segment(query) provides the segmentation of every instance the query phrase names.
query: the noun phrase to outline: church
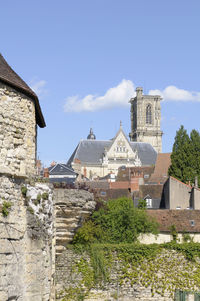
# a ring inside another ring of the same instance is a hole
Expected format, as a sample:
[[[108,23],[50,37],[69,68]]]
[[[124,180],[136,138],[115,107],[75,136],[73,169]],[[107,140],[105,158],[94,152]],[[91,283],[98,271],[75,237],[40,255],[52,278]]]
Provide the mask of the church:
[[[161,117],[160,106],[161,96],[143,95],[142,87],[136,88],[136,97],[130,99],[131,107],[131,131],[129,135],[131,141],[129,141],[124,132],[122,127],[122,123],[120,121],[120,127],[114,138],[107,140],[97,140],[92,128],[86,140],[81,140],[73,153],[67,163],[68,166],[72,167],[75,172],[89,179],[101,178],[107,176],[108,174],[117,175],[119,167],[150,166],[154,165],[157,157],[157,153],[162,152],[162,132],[160,129],[160,121]]]

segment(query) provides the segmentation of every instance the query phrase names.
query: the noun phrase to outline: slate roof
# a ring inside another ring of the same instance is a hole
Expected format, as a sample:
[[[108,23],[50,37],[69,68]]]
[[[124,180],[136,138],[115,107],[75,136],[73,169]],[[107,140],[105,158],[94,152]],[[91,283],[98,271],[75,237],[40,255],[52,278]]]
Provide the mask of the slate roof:
[[[76,159],[80,160],[82,163],[97,164],[101,164],[101,160],[103,157],[103,155],[105,147],[109,148],[113,142],[112,140],[105,141],[97,140],[81,140],[78,145],[74,152],[66,164],[70,166],[72,162]],[[147,165],[151,165],[155,164],[157,153],[154,149],[149,143],[139,142],[129,142],[132,149],[137,151],[139,158],[140,159],[143,166]]]
[[[61,164],[59,163],[55,165],[48,168],[50,177],[52,175],[56,175],[71,176],[75,176],[78,174],[76,173],[75,173],[73,169],[72,169],[68,166],[65,164]]]
[[[0,81],[8,85],[18,91],[33,99],[35,104],[36,112],[36,121],[38,125],[42,128],[46,126],[44,118],[42,113],[37,95],[32,90],[15,72],[8,64],[1,54],[0,55]]]

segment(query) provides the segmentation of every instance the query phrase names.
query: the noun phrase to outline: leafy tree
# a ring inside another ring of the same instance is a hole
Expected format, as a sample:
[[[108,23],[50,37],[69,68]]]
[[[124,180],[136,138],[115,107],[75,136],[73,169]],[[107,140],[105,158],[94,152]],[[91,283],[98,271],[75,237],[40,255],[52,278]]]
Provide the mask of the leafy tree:
[[[135,208],[131,199],[125,198],[121,198],[117,199],[108,201],[107,206],[98,210],[94,212],[91,218],[92,222],[92,230],[88,231],[88,222],[85,223],[82,228],[78,230],[74,238],[74,243],[82,243],[105,242],[110,243],[131,242],[135,241],[140,233],[158,233],[158,227],[157,223],[148,216],[145,209],[141,209]]]
[[[200,135],[198,131],[192,130],[189,137],[186,131],[182,125],[176,133],[175,140],[171,156],[171,165],[168,171],[168,174],[180,180],[185,183],[190,181],[194,184],[195,176],[198,176],[200,181]]]
[[[178,131],[176,133],[175,140],[171,156],[171,166],[169,167],[168,174],[184,182],[191,180],[192,169],[190,166],[190,139],[187,133],[187,132],[182,125]]]
[[[195,178],[196,175],[198,178],[198,182],[200,185],[200,136],[199,132],[193,129],[190,134],[190,166],[191,166],[193,171],[192,173],[192,177],[191,179],[194,184]]]

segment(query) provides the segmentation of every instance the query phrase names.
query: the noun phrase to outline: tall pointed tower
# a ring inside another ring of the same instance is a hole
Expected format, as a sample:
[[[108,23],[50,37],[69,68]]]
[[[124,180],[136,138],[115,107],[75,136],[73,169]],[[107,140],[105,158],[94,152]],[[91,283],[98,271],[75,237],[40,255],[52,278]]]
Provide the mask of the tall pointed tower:
[[[154,96],[150,95],[143,95],[143,89],[139,86],[136,90],[136,97],[130,99],[131,107],[131,131],[129,135],[131,141],[143,142],[150,143],[158,153],[162,152],[162,137],[163,133],[160,128],[161,113],[160,106],[161,97],[157,95]]]

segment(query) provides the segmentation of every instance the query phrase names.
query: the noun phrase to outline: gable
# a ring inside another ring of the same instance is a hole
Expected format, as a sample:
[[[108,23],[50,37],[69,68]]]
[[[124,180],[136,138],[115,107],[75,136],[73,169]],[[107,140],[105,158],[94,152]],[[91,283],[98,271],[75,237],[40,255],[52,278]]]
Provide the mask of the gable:
[[[126,158],[135,159],[137,155],[137,152],[132,149],[130,144],[123,131],[120,129],[114,139],[111,145],[107,151],[107,155],[108,159],[111,158]]]

